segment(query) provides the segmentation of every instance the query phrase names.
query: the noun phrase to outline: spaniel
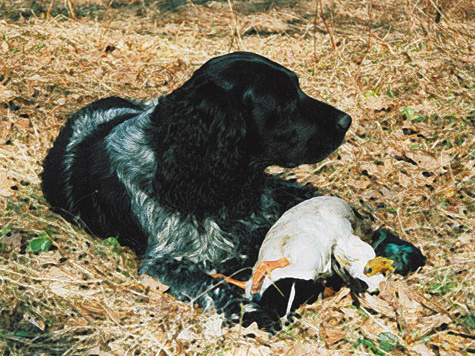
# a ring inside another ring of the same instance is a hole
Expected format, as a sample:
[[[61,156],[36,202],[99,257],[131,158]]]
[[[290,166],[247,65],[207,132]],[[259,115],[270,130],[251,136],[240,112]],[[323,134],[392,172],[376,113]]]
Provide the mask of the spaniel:
[[[326,103],[311,98],[302,91],[295,73],[268,59],[254,53],[236,52],[211,59],[199,68],[182,86],[152,102],[142,102],[116,97],[101,99],[83,108],[69,118],[44,161],[42,184],[44,195],[54,210],[98,237],[116,236],[121,244],[130,246],[143,258],[139,272],[152,276],[169,286],[169,292],[178,299],[206,309],[213,308],[232,322],[242,321],[245,326],[256,321],[261,328],[271,326],[279,317],[274,310],[244,297],[238,288],[210,277],[213,272],[229,273],[242,268],[244,279],[254,264],[263,238],[282,213],[298,203],[313,196],[314,191],[266,174],[264,169],[270,165],[289,167],[320,162],[338,148],[351,124],[350,116]]]

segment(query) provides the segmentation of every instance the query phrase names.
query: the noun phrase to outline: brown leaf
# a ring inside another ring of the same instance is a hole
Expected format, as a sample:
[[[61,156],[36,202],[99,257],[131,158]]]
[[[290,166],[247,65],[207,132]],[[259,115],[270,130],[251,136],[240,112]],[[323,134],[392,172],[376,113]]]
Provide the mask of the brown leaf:
[[[369,308],[375,311],[384,316],[389,317],[394,317],[394,309],[391,304],[387,301],[376,296],[366,293],[363,298],[360,299],[360,301],[364,307]]]
[[[13,124],[12,122],[4,121],[0,121],[0,145],[3,144],[8,141],[9,134],[12,128]],[[0,184],[0,190],[1,188],[1,182]],[[1,196],[1,191],[0,194]]]
[[[407,188],[411,187],[414,183],[414,179],[406,174],[400,172],[397,178],[399,183],[402,187]]]
[[[142,274],[139,279],[139,283],[153,291],[157,291],[161,293],[165,293],[169,288],[169,287],[161,283],[156,279],[150,276],[143,274]]]
[[[81,316],[82,317],[69,317],[67,320],[67,324],[73,326],[88,326],[90,322],[86,318]]]
[[[283,355],[298,355],[319,356],[334,355],[338,354],[333,351],[322,348],[315,344],[306,342],[308,343],[296,343],[284,350]]]
[[[0,172],[0,197],[9,197],[13,195],[11,188],[11,187],[13,184],[7,175],[6,172]]]
[[[437,314],[421,318],[418,319],[416,323],[412,326],[418,330],[418,335],[421,337],[428,335],[429,333],[443,324],[447,324],[451,322],[451,318],[444,314],[439,313]]]
[[[411,346],[408,347],[408,350],[419,356],[431,356],[436,355],[431,349],[424,344],[420,343],[419,344],[415,344]]]
[[[331,345],[336,343],[346,337],[347,337],[347,332],[344,330],[337,328],[333,327],[331,328],[327,328],[322,325],[321,328],[324,340],[327,345]]]
[[[390,111],[393,106],[392,104],[388,102],[389,98],[374,96],[369,96],[371,97],[367,97],[364,101],[364,106],[367,108],[372,110],[376,112],[385,111]]]
[[[101,301],[93,300],[85,300],[81,303],[76,303],[76,306],[83,314],[101,318],[105,318],[113,321],[118,324],[120,324],[121,318],[118,312],[114,310]]]
[[[385,187],[382,187],[380,190],[381,194],[387,199],[389,200],[387,201],[392,201],[397,197],[398,193],[392,190]]]
[[[14,98],[16,93],[12,90],[7,90],[2,86],[0,86],[0,103],[8,102]]]
[[[28,129],[31,125],[31,123],[30,119],[26,118],[20,118],[15,121],[15,125],[19,127],[24,129]]]
[[[380,166],[377,165],[373,163],[368,162],[360,165],[360,169],[363,171],[365,171],[370,175],[378,175],[380,172]]]
[[[108,306],[108,305],[104,303],[102,306],[108,318],[109,319],[113,321],[117,324],[120,324],[121,320],[121,318],[117,312],[113,309]]]
[[[412,160],[417,163],[419,167],[428,171],[431,172],[446,165],[450,163],[450,157],[446,155],[435,156],[435,154],[421,150],[407,150],[405,153],[406,157]]]
[[[394,323],[390,323],[384,319],[380,319],[377,317],[372,318],[367,318],[365,322],[360,329],[363,335],[371,338],[375,338],[382,333],[387,333],[397,335],[398,331],[396,330],[396,326]],[[391,327],[392,324],[395,327]]]
[[[365,190],[371,185],[371,181],[367,177],[361,176],[359,176],[358,179],[349,180],[348,185],[359,190]]]
[[[272,355],[271,349],[269,347],[263,346],[247,345],[244,345],[240,346],[225,355],[242,356],[261,356]]]
[[[404,308],[405,312],[414,313],[421,311],[423,309],[421,305],[416,301],[410,298],[407,293],[408,291],[409,286],[405,284],[401,283],[397,284],[398,297],[398,301],[402,308]]]
[[[409,124],[405,125],[404,124],[403,130],[405,129],[415,134],[419,134],[425,137],[426,138],[432,138],[437,131],[435,130],[433,126],[422,123],[417,123],[409,122]]]
[[[23,321],[26,322],[27,322],[33,325],[37,328],[42,331],[44,331],[46,327],[45,323],[40,319],[36,317],[30,313],[29,312],[25,312],[25,313],[23,316]]]
[[[21,247],[21,234],[17,232],[11,232],[0,238],[0,243],[1,243],[7,246],[13,251],[19,251]]]

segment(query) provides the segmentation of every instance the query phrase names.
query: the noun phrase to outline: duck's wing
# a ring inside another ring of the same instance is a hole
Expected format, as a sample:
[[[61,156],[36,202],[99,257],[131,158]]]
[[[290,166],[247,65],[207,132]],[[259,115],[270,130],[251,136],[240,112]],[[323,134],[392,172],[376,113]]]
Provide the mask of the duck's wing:
[[[353,279],[357,279],[366,283],[370,292],[378,290],[380,284],[384,279],[384,275],[378,274],[368,276],[364,273],[367,262],[375,258],[375,253],[371,246],[363,241],[357,236],[352,234],[345,238],[339,239],[333,250],[333,255],[337,263],[334,267],[335,271],[346,283],[351,284]]]

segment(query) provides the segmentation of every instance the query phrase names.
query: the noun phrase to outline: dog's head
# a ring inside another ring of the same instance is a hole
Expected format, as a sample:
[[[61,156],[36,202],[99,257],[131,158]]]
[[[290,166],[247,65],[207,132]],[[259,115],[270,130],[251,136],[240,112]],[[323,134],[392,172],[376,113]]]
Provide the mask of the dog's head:
[[[304,163],[314,163],[324,159],[338,148],[351,124],[351,117],[343,112],[327,104],[309,97],[301,89],[295,73],[272,61],[256,54],[244,52],[236,52],[211,59],[202,66],[183,87],[197,90],[213,102],[213,112],[215,116],[220,112],[233,113],[223,118],[225,125],[231,125],[227,130],[238,131],[246,130],[247,144],[251,156],[264,165],[276,164],[289,168]],[[230,122],[230,117],[238,115],[245,125]],[[216,110],[216,106],[220,106],[222,110]]]

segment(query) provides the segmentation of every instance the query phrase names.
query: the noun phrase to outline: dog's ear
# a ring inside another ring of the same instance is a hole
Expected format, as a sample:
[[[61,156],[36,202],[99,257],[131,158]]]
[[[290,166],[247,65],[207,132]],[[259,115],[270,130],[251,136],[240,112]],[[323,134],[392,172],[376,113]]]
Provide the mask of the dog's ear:
[[[245,152],[244,142],[246,138],[247,130],[246,122],[240,109],[241,101],[233,95],[233,91],[214,82],[208,81],[194,88],[195,92],[190,95],[191,106],[190,111],[191,117],[185,119],[190,119],[198,123],[193,128],[195,132],[189,131],[188,145],[195,144],[200,153],[202,158],[211,170],[215,173],[220,174],[224,174],[226,170],[234,170],[237,164],[244,158]]]
[[[249,175],[249,148],[246,123],[242,113],[238,108],[241,102],[237,102],[227,89],[221,87],[210,81],[205,81],[190,85],[185,85],[159,101],[157,108],[152,115],[154,130],[150,137],[155,140],[154,144],[157,161],[157,171],[154,185],[160,196],[173,202],[182,201],[184,207],[190,207],[190,199],[207,200],[199,203],[202,207],[208,202],[211,210],[213,202],[221,205],[228,194],[235,195],[232,191],[236,179],[246,180]],[[214,191],[213,187],[219,187],[220,191]],[[206,198],[204,192],[209,195]]]

